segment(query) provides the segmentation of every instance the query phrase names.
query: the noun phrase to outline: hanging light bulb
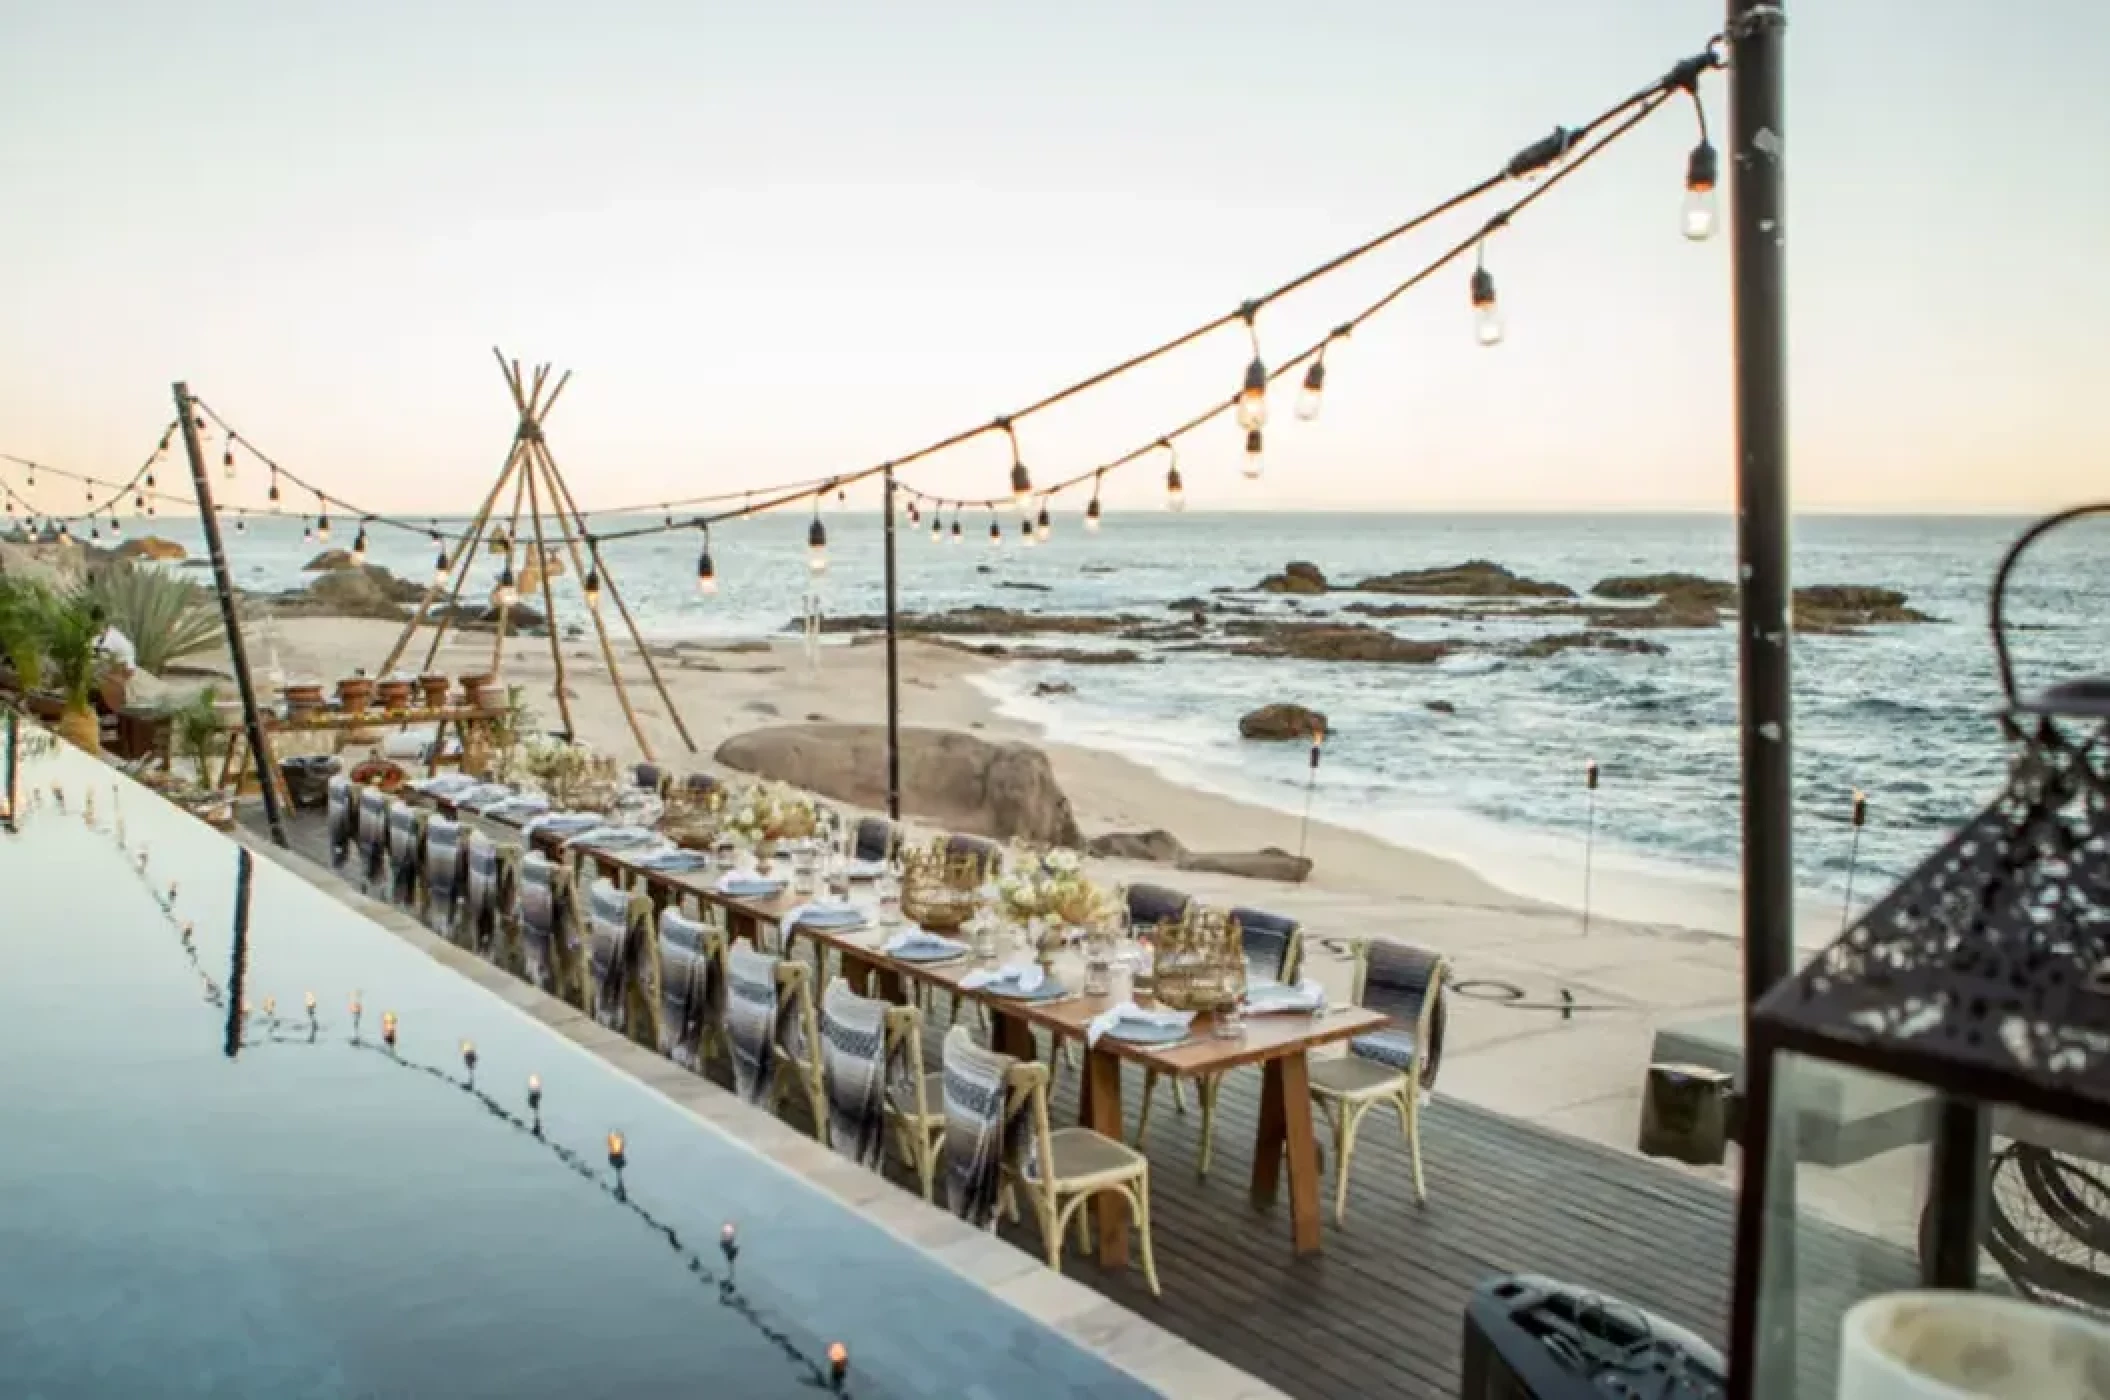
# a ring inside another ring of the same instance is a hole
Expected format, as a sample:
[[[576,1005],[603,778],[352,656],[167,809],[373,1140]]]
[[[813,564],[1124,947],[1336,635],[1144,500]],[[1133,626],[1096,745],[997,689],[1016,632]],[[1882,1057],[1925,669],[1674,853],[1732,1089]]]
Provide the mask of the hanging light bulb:
[[[231,436],[223,454],[223,475],[230,480],[236,476],[236,468],[233,447],[233,440]]]
[[[246,534],[246,521],[245,517],[238,515],[235,522],[235,529],[237,534]]]
[[[699,593],[706,595],[714,595],[718,590],[717,578],[710,550],[709,530],[705,525],[702,532],[702,543],[699,556],[697,575]]]
[[[1052,523],[1046,502],[1044,498],[1035,523],[1036,538],[1041,541],[1045,541],[1050,538],[1052,530]]]
[[[307,518],[303,516],[303,525],[302,542],[305,544],[313,542],[314,535],[312,527]]]
[[[450,570],[450,561],[444,543],[440,543],[436,555],[433,576],[433,587],[436,589],[444,585]]]
[[[1322,407],[1325,373],[1324,348],[1307,369],[1296,408],[1296,416],[1303,421],[1313,421],[1319,417]]]
[[[1006,433],[1010,443],[1013,459],[1010,476],[1013,508],[1022,514],[1026,511],[1032,488],[1030,473],[1022,460],[1018,440],[1010,418],[998,419],[998,424]]]
[[[1247,432],[1243,468],[1244,475],[1250,479],[1257,479],[1262,475],[1264,468],[1264,447],[1262,430],[1255,428]]]
[[[271,475],[267,500],[273,504],[280,503],[281,495],[277,471],[274,467]]]
[[[943,521],[934,514],[931,529],[931,538],[935,543],[943,539]]]
[[[1037,538],[1033,521],[1028,520],[1020,520],[1020,534],[1022,546],[1028,548],[1036,547]]]
[[[1500,342],[1503,336],[1504,328],[1493,277],[1484,265],[1484,243],[1478,255],[1482,260],[1473,272],[1470,283],[1471,303],[1476,315],[1476,334],[1480,345],[1490,347]]]
[[[960,544],[963,539],[963,534],[961,524],[956,513],[955,517],[952,523],[950,533],[950,542],[954,545]]]
[[[351,552],[351,558],[354,566],[363,566],[366,560],[368,549],[368,538],[363,522],[359,528],[354,541]]]
[[[1249,302],[1240,310],[1252,343],[1253,357],[1246,370],[1242,387],[1237,400],[1237,420],[1241,428],[1251,431],[1263,427],[1267,419],[1267,392],[1269,377],[1261,355],[1256,323],[1257,305]]]
[[[98,542],[100,539],[100,533],[99,528],[91,518],[91,531],[90,538],[91,542]]]
[[[501,609],[511,608],[518,600],[515,577],[509,560],[502,567],[493,596],[494,604]]]
[[[156,477],[150,469],[146,474],[144,480],[146,490],[152,490],[156,489]]]
[[[1098,493],[1097,479],[1095,477],[1094,493],[1087,506],[1084,519],[1084,526],[1088,533],[1096,533],[1100,530],[1102,514],[1100,499]]]
[[[331,527],[326,505],[319,517],[316,528],[316,539],[327,545],[331,535]]]
[[[122,529],[121,520],[113,513],[109,518],[109,530],[113,538],[121,537]]]
[[[1704,241],[1711,237],[1717,223],[1718,205],[1717,187],[1718,161],[1716,150],[1704,136],[1689,155],[1682,215],[1682,228],[1685,238],[1694,241]]]
[[[827,551],[827,534],[824,522],[820,518],[817,501],[815,514],[808,531],[808,564],[810,572],[817,574],[824,573],[828,566]]]
[[[1002,545],[1002,535],[1000,527],[993,515],[989,524],[988,536],[990,545],[993,549]]]
[[[597,610],[601,600],[602,585],[598,565],[597,552],[592,557],[588,571],[583,582],[584,599],[589,609]]]
[[[62,545],[74,544],[74,540],[67,523],[61,519],[58,527],[57,542]]]
[[[1177,448],[1168,438],[1160,443],[1168,452],[1169,460],[1165,483],[1167,508],[1175,512],[1183,511],[1185,504],[1184,488],[1178,462]]]

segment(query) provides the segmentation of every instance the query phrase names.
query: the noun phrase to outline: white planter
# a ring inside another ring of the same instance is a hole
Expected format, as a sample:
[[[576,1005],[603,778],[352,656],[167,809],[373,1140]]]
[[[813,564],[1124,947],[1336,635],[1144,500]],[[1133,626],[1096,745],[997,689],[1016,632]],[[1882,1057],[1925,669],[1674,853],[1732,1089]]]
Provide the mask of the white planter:
[[[1837,1400],[2094,1400],[2110,1394],[2110,1326],[2062,1309],[1980,1293],[1926,1290],[1891,1293],[1864,1300],[1844,1314]]]

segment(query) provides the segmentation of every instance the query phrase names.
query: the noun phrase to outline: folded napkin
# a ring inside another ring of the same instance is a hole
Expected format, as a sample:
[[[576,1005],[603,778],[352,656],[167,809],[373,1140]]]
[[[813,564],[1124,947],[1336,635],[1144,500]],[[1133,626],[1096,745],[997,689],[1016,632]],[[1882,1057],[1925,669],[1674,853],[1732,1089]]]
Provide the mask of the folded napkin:
[[[959,984],[964,990],[991,989],[1029,994],[1039,989],[1045,979],[1045,971],[1036,963],[1015,963],[996,969],[978,969],[964,976]]]
[[[526,821],[523,827],[524,834],[531,836],[544,829],[563,835],[574,835],[591,830],[601,824],[603,818],[594,813],[560,812],[545,812]],[[513,804],[500,804],[509,807]]]
[[[411,785],[414,789],[431,795],[451,798],[462,795],[485,785],[473,776],[459,773],[445,773],[415,780]]]
[[[495,807],[517,801],[523,802],[534,801],[541,805],[535,809],[547,808],[546,800],[537,798],[533,799],[518,795],[505,785],[493,783],[482,783],[463,792],[457,800],[459,805],[478,811],[487,811]]]
[[[814,902],[800,905],[787,913],[780,921],[779,927],[787,932],[798,925],[805,924],[816,928],[839,929],[854,927],[864,923],[863,912],[852,905],[827,902]]]
[[[1306,980],[1294,985],[1267,983],[1249,986],[1245,1001],[1245,1012],[1250,1015],[1286,1013],[1315,1013],[1325,1008],[1325,993],[1316,981]]]
[[[674,847],[635,857],[635,864],[660,873],[687,873],[706,868],[710,865],[709,857],[700,852]]]
[[[774,879],[765,879],[750,873],[728,872],[717,881],[714,887],[717,893],[737,897],[751,897],[775,894],[783,889],[783,881]]]
[[[844,867],[849,878],[854,880],[875,879],[886,872],[886,862],[870,860],[849,860]]]
[[[964,953],[969,950],[966,943],[916,928],[896,933],[886,940],[882,948],[883,952],[890,954],[935,952]]]
[[[660,844],[664,839],[657,833],[644,827],[614,825],[598,825],[584,831],[572,838],[573,844],[610,850],[647,846]]]
[[[1131,1002],[1127,1002],[1101,1013],[1088,1024],[1086,1036],[1088,1045],[1096,1046],[1100,1039],[1120,1024],[1140,1025],[1155,1028],[1186,1029],[1195,1017],[1193,1012],[1168,1009],[1144,1009]]]

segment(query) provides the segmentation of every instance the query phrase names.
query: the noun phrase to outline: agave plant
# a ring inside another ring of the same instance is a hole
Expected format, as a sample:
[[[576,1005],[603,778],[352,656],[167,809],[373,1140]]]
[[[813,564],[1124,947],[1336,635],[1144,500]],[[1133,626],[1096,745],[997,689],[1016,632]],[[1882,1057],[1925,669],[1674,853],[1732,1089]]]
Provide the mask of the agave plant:
[[[108,566],[90,577],[80,590],[83,597],[99,607],[105,620],[133,642],[139,669],[158,674],[174,663],[215,650],[220,640],[220,620],[210,594],[203,588],[161,570],[126,562]]]

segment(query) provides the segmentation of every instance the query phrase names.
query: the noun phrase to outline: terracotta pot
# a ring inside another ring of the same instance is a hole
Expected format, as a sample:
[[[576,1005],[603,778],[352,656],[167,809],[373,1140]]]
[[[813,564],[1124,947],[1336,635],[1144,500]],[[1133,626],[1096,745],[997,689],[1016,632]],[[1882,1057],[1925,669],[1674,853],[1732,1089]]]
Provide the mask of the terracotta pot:
[[[56,731],[60,737],[89,753],[100,753],[102,748],[100,740],[100,723],[92,708],[83,707],[76,709],[66,709],[57,721]]]
[[[288,710],[310,710],[321,707],[325,702],[323,687],[315,683],[300,683],[285,685],[281,691]]]
[[[25,698],[25,705],[33,717],[48,723],[55,723],[65,714],[64,702],[57,696],[49,692],[32,691]]]
[[[462,675],[460,682],[463,703],[472,706],[477,705],[480,690],[493,682],[492,673],[470,673]]]
[[[449,678],[443,674],[432,673],[420,676],[418,682],[423,694],[423,703],[428,708],[439,709],[447,705],[451,683]]]
[[[367,711],[373,692],[373,682],[366,678],[344,678],[337,683],[337,695],[340,707],[348,714],[359,714]]]
[[[392,680],[379,681],[374,694],[382,710],[392,712],[408,710],[418,689],[416,683],[408,679]]]
[[[472,703],[475,707],[486,711],[501,712],[507,709],[509,702],[507,688],[504,684],[493,681],[486,681],[472,693]]]

